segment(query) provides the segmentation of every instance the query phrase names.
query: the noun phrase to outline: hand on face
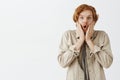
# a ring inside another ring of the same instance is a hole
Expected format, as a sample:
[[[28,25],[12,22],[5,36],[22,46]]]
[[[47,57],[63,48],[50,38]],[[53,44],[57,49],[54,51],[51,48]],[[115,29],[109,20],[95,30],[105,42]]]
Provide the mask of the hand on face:
[[[85,39],[84,32],[82,28],[81,23],[80,25],[77,21],[76,23],[76,25],[77,31],[76,29],[77,34],[80,38],[81,41],[84,41]]]
[[[82,29],[82,25],[80,23],[76,22],[77,30],[76,29],[77,33],[83,41],[86,40],[84,41],[90,40],[90,39],[92,36],[93,35],[95,22],[93,21],[88,27],[86,31],[86,32]],[[86,34],[87,35],[84,34],[85,32]]]
[[[91,36],[92,37],[94,30],[95,21],[93,21],[89,26],[87,30],[85,39],[86,41],[90,40]]]

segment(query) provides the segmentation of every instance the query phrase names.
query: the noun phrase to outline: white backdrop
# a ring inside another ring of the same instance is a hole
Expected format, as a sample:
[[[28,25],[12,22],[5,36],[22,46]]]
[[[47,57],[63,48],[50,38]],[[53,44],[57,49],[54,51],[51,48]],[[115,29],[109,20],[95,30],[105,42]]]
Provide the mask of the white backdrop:
[[[92,5],[96,8],[97,12],[99,15],[99,19],[96,25],[95,29],[99,29],[103,30],[107,32],[110,38],[112,50],[113,51],[114,61],[112,65],[109,69],[105,69],[106,75],[107,80],[119,80],[120,66],[120,53],[119,48],[120,40],[119,36],[120,32],[119,33],[120,21],[119,23],[120,15],[119,16],[120,12],[119,0],[1,0],[0,3],[0,80],[65,80],[66,76],[66,69],[65,69],[61,67],[60,66],[57,61],[58,49],[62,33],[67,30],[70,29],[75,29],[74,25],[75,25],[72,19],[72,16],[75,8],[79,5],[83,3],[91,4]]]

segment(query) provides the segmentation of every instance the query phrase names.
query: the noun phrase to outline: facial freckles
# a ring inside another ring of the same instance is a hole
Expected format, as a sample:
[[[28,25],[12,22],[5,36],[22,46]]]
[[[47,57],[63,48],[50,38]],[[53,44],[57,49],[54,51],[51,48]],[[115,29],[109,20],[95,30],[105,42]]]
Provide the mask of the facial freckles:
[[[93,21],[93,16],[91,11],[89,10],[86,10],[82,11],[79,15],[78,19],[78,23],[82,26],[83,31],[86,32],[89,26]]]

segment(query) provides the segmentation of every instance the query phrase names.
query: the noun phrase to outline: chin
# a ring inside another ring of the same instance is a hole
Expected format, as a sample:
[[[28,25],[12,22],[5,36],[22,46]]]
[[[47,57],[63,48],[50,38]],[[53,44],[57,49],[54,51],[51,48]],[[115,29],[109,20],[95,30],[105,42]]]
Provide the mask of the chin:
[[[87,30],[87,29],[83,29],[83,30],[86,34]]]
[[[83,30],[84,33],[88,32],[86,31],[88,30]]]

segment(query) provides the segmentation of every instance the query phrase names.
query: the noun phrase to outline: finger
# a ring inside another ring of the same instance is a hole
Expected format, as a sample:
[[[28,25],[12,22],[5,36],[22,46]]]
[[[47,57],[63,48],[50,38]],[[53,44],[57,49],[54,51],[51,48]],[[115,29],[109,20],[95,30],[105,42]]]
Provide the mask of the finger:
[[[81,25],[77,22],[76,21],[77,28],[81,31],[82,30]]]
[[[89,32],[92,33],[94,29],[95,22],[92,22],[89,27]]]
[[[89,27],[93,28],[95,24],[94,20],[89,26]]]
[[[95,21],[93,21],[91,25],[91,26],[93,29],[95,25]]]
[[[89,27],[87,31],[87,34],[91,35],[93,32],[93,28]]]

